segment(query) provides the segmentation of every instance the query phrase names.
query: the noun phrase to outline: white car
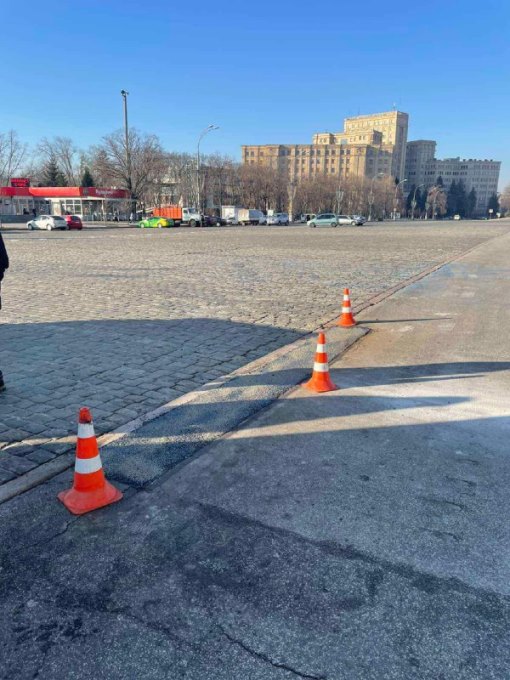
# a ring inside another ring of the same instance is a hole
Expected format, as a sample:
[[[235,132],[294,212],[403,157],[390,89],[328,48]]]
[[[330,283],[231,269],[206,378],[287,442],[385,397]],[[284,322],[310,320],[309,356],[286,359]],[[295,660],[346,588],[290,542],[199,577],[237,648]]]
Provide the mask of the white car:
[[[67,222],[64,217],[60,216],[41,215],[26,223],[27,228],[31,230],[36,229],[41,229],[50,231],[54,229],[58,229],[67,230],[68,226]]]
[[[289,215],[286,213],[276,213],[267,217],[267,225],[273,225],[278,224],[289,225]]]
[[[356,226],[358,223],[357,219],[353,216],[345,215],[337,215],[337,224],[340,225],[349,225]]]
[[[367,220],[364,216],[360,215],[351,215],[352,219],[356,221],[356,225],[358,226],[362,226]]]

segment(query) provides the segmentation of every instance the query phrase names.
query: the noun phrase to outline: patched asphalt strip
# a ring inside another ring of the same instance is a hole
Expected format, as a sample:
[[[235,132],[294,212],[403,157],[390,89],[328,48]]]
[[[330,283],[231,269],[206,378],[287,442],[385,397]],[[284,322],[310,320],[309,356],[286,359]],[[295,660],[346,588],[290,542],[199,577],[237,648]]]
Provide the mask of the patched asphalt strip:
[[[237,371],[231,379],[218,385],[208,385],[194,393],[193,398],[185,403],[177,405],[166,413],[147,423],[135,431],[105,446],[101,453],[109,479],[139,488],[149,485],[170,470],[190,458],[200,449],[238,426],[244,421],[276,400],[280,396],[308,378],[313,364],[316,338],[308,336],[294,344],[292,351],[267,362],[255,370]],[[330,360],[337,357],[369,331],[364,328],[355,328],[348,331],[340,328],[330,328],[327,332],[327,348]]]

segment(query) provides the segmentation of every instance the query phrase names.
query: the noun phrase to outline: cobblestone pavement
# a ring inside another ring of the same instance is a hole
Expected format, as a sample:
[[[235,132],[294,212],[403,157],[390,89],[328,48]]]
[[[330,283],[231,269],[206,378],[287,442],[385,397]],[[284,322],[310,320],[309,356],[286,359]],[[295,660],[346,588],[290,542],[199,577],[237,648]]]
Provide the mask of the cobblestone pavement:
[[[77,409],[84,404],[92,408],[98,433],[108,431],[176,397],[298,338],[340,312],[342,287],[349,285],[355,304],[473,246],[510,229],[510,223],[465,222],[437,224],[385,224],[355,228],[311,230],[305,227],[276,227],[138,231],[134,229],[54,233],[9,233],[4,236],[12,263],[4,282],[0,332],[0,363],[9,389],[0,395],[0,483],[4,483],[69,450],[74,442]]]

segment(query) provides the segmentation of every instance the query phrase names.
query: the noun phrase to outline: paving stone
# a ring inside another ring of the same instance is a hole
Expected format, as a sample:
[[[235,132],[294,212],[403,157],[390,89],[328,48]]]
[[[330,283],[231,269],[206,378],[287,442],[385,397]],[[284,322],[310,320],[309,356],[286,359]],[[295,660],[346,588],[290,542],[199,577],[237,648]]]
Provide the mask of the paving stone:
[[[0,484],[6,483],[6,482],[10,481],[18,476],[18,473],[13,472],[0,468]]]
[[[36,463],[41,464],[49,461],[56,457],[55,453],[41,447],[31,453],[27,455],[27,458]]]
[[[3,450],[10,455],[13,455],[21,457],[25,456],[27,454],[31,453],[35,450],[34,446],[26,444],[22,442],[20,443],[16,443],[9,446]]]
[[[73,448],[72,444],[55,441],[56,442],[49,442],[43,446],[44,448],[58,455],[63,453]]]
[[[4,450],[0,451],[0,468],[17,474],[22,474],[32,469],[38,465],[35,462],[22,458],[16,456],[12,456]]]

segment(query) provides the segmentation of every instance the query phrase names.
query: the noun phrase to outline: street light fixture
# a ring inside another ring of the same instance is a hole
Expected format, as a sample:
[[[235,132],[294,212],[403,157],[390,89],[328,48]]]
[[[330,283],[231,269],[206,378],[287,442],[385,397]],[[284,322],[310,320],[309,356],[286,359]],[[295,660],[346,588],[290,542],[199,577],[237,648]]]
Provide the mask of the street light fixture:
[[[396,211],[397,205],[397,194],[399,186],[404,183],[407,182],[407,179],[403,179],[398,182],[395,189],[394,200],[394,207],[393,220],[396,221],[396,217],[397,209]]]
[[[201,133],[198,140],[197,147],[197,210],[201,215],[201,208],[200,185],[200,145],[203,138],[210,132],[214,130],[218,130],[219,126],[213,124],[209,124]]]
[[[414,220],[415,218],[416,198],[416,193],[418,189],[419,188],[425,186],[425,184],[423,183],[415,187],[413,197],[411,204],[412,208],[412,218],[410,219]]]

